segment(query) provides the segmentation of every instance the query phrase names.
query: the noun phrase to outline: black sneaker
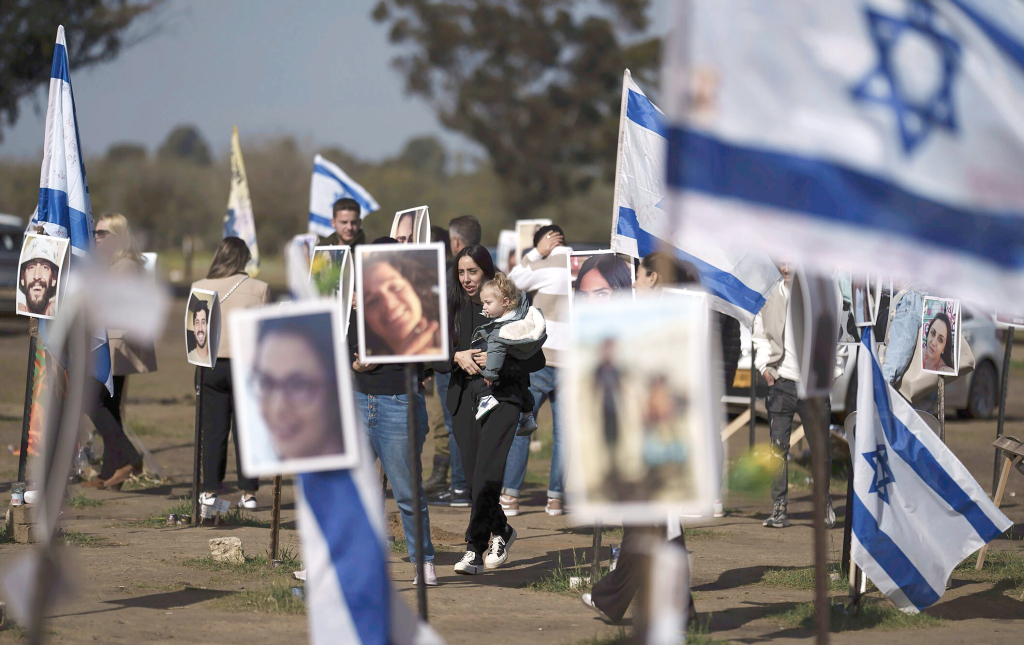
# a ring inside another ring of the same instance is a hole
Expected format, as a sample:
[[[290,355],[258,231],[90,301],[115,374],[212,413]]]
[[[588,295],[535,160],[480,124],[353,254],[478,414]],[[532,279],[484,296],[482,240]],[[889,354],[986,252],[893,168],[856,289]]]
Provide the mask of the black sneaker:
[[[825,526],[830,529],[834,528],[836,523],[836,515],[833,508],[831,498],[829,495],[827,502],[825,510]]]
[[[538,429],[538,427],[535,416],[531,413],[525,413],[521,415],[516,434],[518,436],[529,436]]]
[[[772,515],[764,521],[763,526],[771,528],[784,528],[790,526],[785,504],[775,503]]]
[[[472,502],[468,489],[460,489],[450,488],[428,499],[428,504],[430,505],[454,507],[463,508],[471,506]]]
[[[485,568],[490,569],[498,568],[507,562],[510,549],[517,537],[517,533],[511,526],[507,526],[508,530],[506,536],[494,535],[492,536],[489,550],[484,560],[484,564]]]
[[[463,557],[454,567],[455,572],[464,575],[475,575],[483,572],[484,568],[484,563],[481,555],[473,550],[467,550]]]

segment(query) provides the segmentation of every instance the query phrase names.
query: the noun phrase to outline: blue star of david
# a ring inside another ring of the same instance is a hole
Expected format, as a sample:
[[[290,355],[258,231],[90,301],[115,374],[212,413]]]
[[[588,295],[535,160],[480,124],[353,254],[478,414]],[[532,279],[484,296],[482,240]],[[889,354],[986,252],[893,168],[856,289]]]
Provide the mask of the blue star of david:
[[[871,465],[875,473],[875,477],[869,488],[869,493],[877,492],[878,496],[887,504],[889,503],[889,497],[887,486],[894,484],[892,473],[889,467],[887,453],[884,445],[878,445],[875,452],[862,453]]]
[[[957,132],[957,123],[952,96],[952,86],[960,64],[961,48],[954,39],[937,31],[935,23],[935,13],[930,4],[921,0],[910,0],[906,17],[902,18],[885,15],[866,8],[869,30],[877,50],[879,64],[850,91],[854,98],[861,101],[877,103],[891,107],[898,122],[904,153],[909,155],[925,140],[933,129],[941,128],[951,132]],[[898,82],[893,56],[893,52],[901,37],[911,32],[917,32],[935,46],[942,59],[942,79],[933,95],[923,102],[911,100]]]

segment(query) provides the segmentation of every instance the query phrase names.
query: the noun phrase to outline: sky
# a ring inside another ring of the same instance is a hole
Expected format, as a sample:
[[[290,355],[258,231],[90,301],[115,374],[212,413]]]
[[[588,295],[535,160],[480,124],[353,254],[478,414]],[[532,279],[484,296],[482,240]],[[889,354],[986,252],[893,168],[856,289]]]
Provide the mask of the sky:
[[[427,103],[404,95],[404,78],[390,64],[399,51],[387,41],[387,26],[374,22],[369,15],[377,0],[308,0],[283,2],[271,0],[169,0],[151,23],[159,26],[158,34],[128,49],[113,61],[71,72],[82,145],[86,155],[102,155],[113,142],[139,142],[153,152],[176,124],[195,124],[217,154],[227,154],[232,125],[238,125],[243,149],[247,139],[290,135],[309,148],[338,145],[368,161],[396,155],[411,136],[438,135],[449,148],[482,157],[482,150],[461,136],[443,130]],[[45,123],[46,87],[22,101],[20,118],[14,127],[5,129],[0,158],[40,159]],[[654,0],[652,33],[666,33],[669,0]]]

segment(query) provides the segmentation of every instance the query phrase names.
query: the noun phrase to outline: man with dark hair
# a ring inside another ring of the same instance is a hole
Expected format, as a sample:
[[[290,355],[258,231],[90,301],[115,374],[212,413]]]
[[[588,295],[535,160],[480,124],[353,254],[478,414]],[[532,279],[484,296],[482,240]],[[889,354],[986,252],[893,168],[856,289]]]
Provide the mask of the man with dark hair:
[[[474,215],[464,215],[451,220],[449,227],[450,244],[452,257],[454,257],[465,247],[480,244],[482,236],[482,229],[479,221]]]
[[[26,246],[25,260],[21,267],[19,282],[19,288],[25,297],[25,303],[18,302],[18,312],[50,316],[55,315],[55,298],[59,276],[59,269],[56,263],[56,255],[52,248],[39,238],[32,238]]]
[[[533,247],[536,249],[539,245],[541,240],[561,238],[562,242],[561,245],[564,246],[564,240],[565,236],[563,230],[556,224],[550,224],[538,228],[534,234],[533,243]]]
[[[193,330],[196,346],[188,352],[188,361],[210,366],[211,362],[210,351],[208,341],[209,327],[209,307],[206,301],[192,296],[189,307],[192,314]]]
[[[352,247],[365,242],[365,234],[361,227],[361,207],[353,198],[341,198],[336,201],[332,208],[332,224],[336,232],[325,238],[318,238],[316,246],[334,246],[347,245]]]

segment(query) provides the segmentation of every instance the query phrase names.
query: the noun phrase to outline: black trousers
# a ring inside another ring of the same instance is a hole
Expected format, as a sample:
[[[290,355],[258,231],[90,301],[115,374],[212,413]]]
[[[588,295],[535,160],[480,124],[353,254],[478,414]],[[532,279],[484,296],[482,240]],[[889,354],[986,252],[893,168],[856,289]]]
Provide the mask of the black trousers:
[[[482,424],[475,418],[476,406],[472,405],[473,399],[467,392],[452,419],[453,432],[460,452],[467,481],[471,489],[472,505],[470,521],[465,536],[469,549],[481,554],[486,551],[492,534],[504,534],[507,530],[507,520],[499,501],[506,461],[518,424],[520,408],[510,403],[501,402],[485,417]]]
[[[770,426],[771,453],[774,471],[771,485],[772,503],[780,503],[784,505],[788,504],[788,461],[786,457],[789,453],[793,419],[795,414],[799,414],[805,426],[805,435],[809,443],[815,443],[819,438],[818,432],[806,431],[809,412],[807,401],[798,399],[796,381],[780,378],[769,388],[766,403]],[[825,432],[826,473],[831,473],[831,439]],[[831,412],[830,403],[826,397],[824,416],[824,428],[828,427]]]
[[[129,464],[140,464],[142,457],[124,433],[121,414],[121,405],[126,376],[113,376],[113,395],[100,383],[96,396],[87,413],[103,440],[103,462],[99,477],[104,480],[112,477],[115,471]]]
[[[625,526],[618,562],[615,569],[593,586],[591,593],[594,604],[611,619],[616,622],[622,619],[643,581],[643,569],[646,556],[642,551],[643,541],[645,536],[654,534],[664,540],[665,526],[649,527],[637,527]],[[688,594],[689,598],[688,620],[694,620],[695,612],[692,594]],[[685,537],[681,535],[671,541],[685,548]]]
[[[243,475],[241,462],[232,394],[232,383],[230,359],[219,357],[213,369],[197,367],[197,380],[199,370],[203,370],[201,423],[202,431],[202,488],[206,491],[217,491],[221,486],[226,475],[228,442],[229,434],[234,433],[235,458],[238,477],[238,488],[251,493],[258,489],[258,479],[247,478]]]

